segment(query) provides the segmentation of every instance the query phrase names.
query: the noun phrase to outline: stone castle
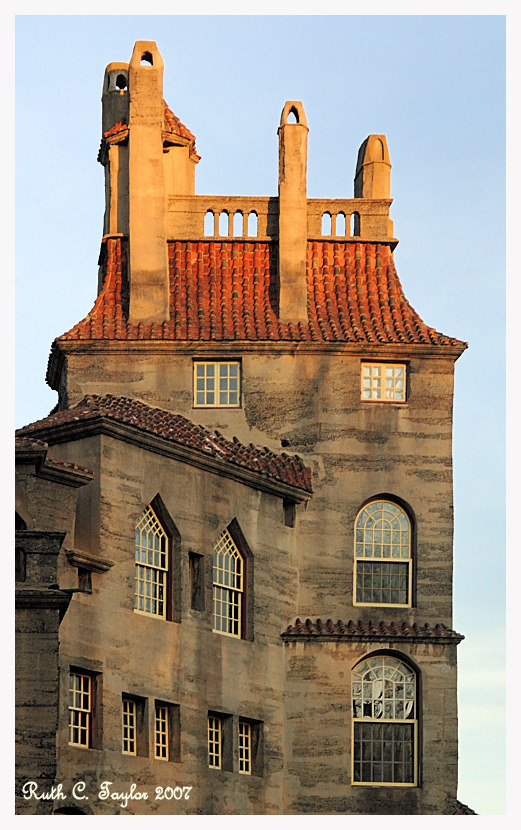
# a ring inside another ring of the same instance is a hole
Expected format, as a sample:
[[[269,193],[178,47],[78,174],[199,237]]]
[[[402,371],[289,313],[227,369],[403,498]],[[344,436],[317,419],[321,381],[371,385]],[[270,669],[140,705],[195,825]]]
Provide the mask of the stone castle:
[[[428,326],[406,300],[392,257],[397,240],[390,217],[390,159],[385,135],[369,135],[358,152],[353,198],[308,199],[306,189],[308,124],[301,101],[286,102],[278,129],[279,171],[277,196],[208,196],[195,194],[196,140],[163,100],[163,60],[154,42],[136,42],[130,63],[109,63],[103,81],[102,139],[98,159],[104,167],[106,203],[96,303],[86,317],[52,343],[46,380],[59,396],[52,414],[16,432],[17,811],[22,814],[450,814],[472,812],[458,802],[457,646],[463,637],[452,629],[453,502],[452,477],[452,409],[454,364],[467,345]]]

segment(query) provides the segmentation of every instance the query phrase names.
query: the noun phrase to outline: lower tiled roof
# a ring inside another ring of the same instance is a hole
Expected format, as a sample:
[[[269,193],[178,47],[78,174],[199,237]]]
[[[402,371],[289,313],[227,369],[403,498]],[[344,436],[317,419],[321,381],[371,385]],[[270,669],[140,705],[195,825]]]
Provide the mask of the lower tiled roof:
[[[218,431],[212,432],[178,414],[149,406],[137,400],[109,395],[86,395],[75,407],[55,412],[45,418],[23,427],[16,432],[17,437],[45,435],[54,427],[92,420],[101,417],[133,426],[145,432],[198,451],[217,460],[234,465],[307,492],[312,493],[311,469],[297,455],[277,454],[265,447],[260,449],[251,443],[246,447],[235,437],[231,441],[225,438]]]
[[[281,322],[277,316],[278,278],[278,243],[268,241],[173,241],[168,244],[170,284],[170,319],[162,323],[149,324],[131,323],[128,318],[129,294],[125,238],[106,239],[104,285],[89,314],[57,340],[140,340],[207,341],[299,341],[364,344],[417,344],[452,347],[462,350],[467,346],[462,341],[443,335],[424,323],[405,298],[395,267],[390,244],[309,240],[307,251],[308,320],[299,322]]]
[[[44,459],[48,450],[48,443],[30,436],[20,435],[17,433],[15,439],[15,455],[19,458],[26,456],[33,456],[38,455]],[[47,468],[51,467],[68,471],[88,474],[92,477],[92,471],[82,465],[78,465],[73,462],[46,457],[45,464]]]
[[[396,639],[432,640],[436,639],[462,641],[463,635],[459,634],[440,623],[432,625],[428,623],[422,625],[404,622],[398,623],[394,621],[388,622],[381,621],[376,623],[350,620],[346,623],[339,619],[336,623],[329,619],[324,623],[320,618],[314,622],[307,618],[304,623],[298,618],[293,625],[289,625],[282,636],[287,639],[315,637],[340,637],[344,638],[380,640],[389,638]]]

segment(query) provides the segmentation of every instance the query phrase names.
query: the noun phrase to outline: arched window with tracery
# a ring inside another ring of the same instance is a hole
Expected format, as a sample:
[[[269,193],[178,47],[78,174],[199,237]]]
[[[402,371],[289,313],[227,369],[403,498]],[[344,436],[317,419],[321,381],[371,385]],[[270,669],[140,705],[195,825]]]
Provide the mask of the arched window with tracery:
[[[244,573],[244,560],[227,528],[226,528],[221,534],[213,549],[213,630],[220,633],[239,638],[243,637]]]
[[[355,666],[352,673],[352,784],[413,786],[417,785],[417,673],[407,664],[395,656],[387,654],[378,654],[365,659]]]
[[[387,499],[377,499],[366,504],[358,513],[355,524],[355,552],[354,603],[358,605],[384,605],[411,606],[412,578],[411,533],[411,522],[403,507]]]
[[[169,548],[167,535],[150,504],[144,511],[136,525],[135,532],[135,567],[134,608],[136,612],[166,619],[167,615],[167,599],[169,567]]]

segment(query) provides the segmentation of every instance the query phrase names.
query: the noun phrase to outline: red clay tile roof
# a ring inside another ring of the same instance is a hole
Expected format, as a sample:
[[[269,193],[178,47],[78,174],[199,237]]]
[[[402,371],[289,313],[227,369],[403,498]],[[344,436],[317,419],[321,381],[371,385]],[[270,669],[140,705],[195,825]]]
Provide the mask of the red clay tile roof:
[[[290,639],[305,637],[341,637],[345,638],[379,640],[393,638],[391,639],[451,640],[460,642],[464,637],[440,623],[433,625],[426,623],[422,626],[415,623],[411,624],[406,622],[398,623],[392,621],[388,623],[381,621],[377,623],[350,620],[346,624],[341,620],[335,623],[329,618],[324,624],[319,618],[315,623],[308,618],[304,623],[298,618],[294,625],[289,625],[282,637]]]
[[[164,115],[165,131],[179,135],[190,140],[195,140],[195,136],[191,132],[180,120],[167,105],[164,101]]]
[[[113,127],[103,133],[103,138],[108,138],[117,135],[118,133],[122,133],[128,130],[128,125],[125,123],[120,121],[113,125]]]
[[[126,257],[126,239],[110,238],[106,241],[104,285],[89,314],[57,340],[102,340],[239,341],[303,341],[372,344],[418,344],[455,347],[462,350],[467,346],[462,341],[442,335],[424,323],[405,298],[388,245],[372,243],[309,241],[307,254],[308,322],[282,323],[277,319],[277,244],[272,242],[219,241],[173,242],[168,243],[170,282],[170,320],[154,324],[131,324],[128,320],[128,291]]]
[[[478,815],[472,809],[458,800],[456,803],[456,808],[453,814],[456,815]]]
[[[245,446],[234,437],[232,441],[227,440],[217,430],[213,433],[202,426],[198,426],[182,416],[165,410],[151,407],[139,401],[111,395],[87,395],[74,407],[56,412],[43,419],[23,427],[16,432],[17,437],[44,435],[53,427],[96,419],[102,417],[133,426],[147,433],[161,437],[186,447],[192,448],[223,462],[234,465],[307,492],[312,493],[311,471],[297,455],[290,456],[285,453],[279,455],[266,448],[259,448],[252,444]]]

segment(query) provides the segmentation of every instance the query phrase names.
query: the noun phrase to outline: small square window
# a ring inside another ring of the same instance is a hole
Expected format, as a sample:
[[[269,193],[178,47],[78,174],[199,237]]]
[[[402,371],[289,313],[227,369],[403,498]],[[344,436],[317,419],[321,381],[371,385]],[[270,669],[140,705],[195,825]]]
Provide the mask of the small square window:
[[[406,402],[406,364],[376,363],[362,363],[361,372],[361,400]]]
[[[239,361],[223,362],[198,362],[194,363],[194,407],[222,407],[231,408],[240,406],[240,365]]]

